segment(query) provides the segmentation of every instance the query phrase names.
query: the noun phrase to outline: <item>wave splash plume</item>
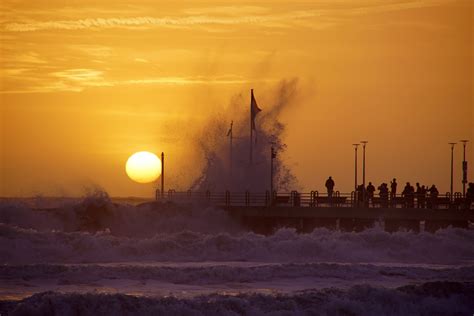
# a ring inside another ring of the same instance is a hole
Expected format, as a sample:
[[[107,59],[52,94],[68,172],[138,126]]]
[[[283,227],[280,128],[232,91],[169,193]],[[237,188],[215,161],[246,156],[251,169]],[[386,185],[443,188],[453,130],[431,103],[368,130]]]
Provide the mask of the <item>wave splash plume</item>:
[[[120,294],[102,294],[98,293],[78,294],[64,294],[52,292],[39,293],[19,302],[1,302],[0,310],[12,315],[95,315],[104,313],[120,315],[138,314],[143,315],[171,314],[178,315],[312,315],[469,315],[474,308],[474,284],[470,283],[446,282],[431,282],[418,285],[410,285],[392,289],[378,288],[366,285],[355,286],[347,290],[327,289],[316,291],[309,290],[291,295],[240,294],[236,295],[220,295],[216,294],[184,299],[169,297],[153,298],[132,296]]]

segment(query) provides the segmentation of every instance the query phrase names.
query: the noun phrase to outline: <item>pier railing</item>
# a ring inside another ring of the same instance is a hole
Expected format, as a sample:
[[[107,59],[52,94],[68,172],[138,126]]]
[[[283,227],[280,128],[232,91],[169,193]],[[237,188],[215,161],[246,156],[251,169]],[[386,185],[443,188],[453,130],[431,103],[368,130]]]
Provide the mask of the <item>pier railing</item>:
[[[156,190],[156,199],[177,203],[190,204],[202,204],[218,206],[244,206],[254,207],[258,206],[287,207],[358,207],[381,208],[419,208],[442,209],[454,208],[457,209],[468,209],[472,208],[472,204],[462,197],[461,193],[456,193],[451,197],[449,193],[436,197],[412,195],[404,196],[399,194],[395,196],[380,196],[376,194],[372,197],[363,197],[355,192],[343,193],[336,191],[330,196],[326,193],[321,193],[317,191],[305,192],[292,191],[290,192],[249,192],[251,191],[237,192],[224,191],[222,192],[200,191],[181,191],[169,190],[161,194],[161,190]]]

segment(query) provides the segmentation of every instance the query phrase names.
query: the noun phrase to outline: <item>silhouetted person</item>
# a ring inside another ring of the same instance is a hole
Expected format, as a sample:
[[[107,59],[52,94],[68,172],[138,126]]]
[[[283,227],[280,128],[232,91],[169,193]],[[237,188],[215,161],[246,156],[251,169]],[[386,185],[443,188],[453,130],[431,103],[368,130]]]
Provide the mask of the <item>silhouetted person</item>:
[[[417,202],[418,208],[425,208],[426,206],[426,200],[427,188],[423,185],[422,185],[417,195]]]
[[[371,182],[370,181],[366,189],[367,197],[367,206],[369,202],[370,201],[373,205],[373,198],[374,196],[375,188]]]
[[[439,193],[439,192],[435,185],[434,184],[430,187],[429,191],[430,195],[430,204],[431,208],[436,209],[437,207],[437,200]]]
[[[415,189],[411,184],[410,187],[410,194],[409,199],[411,209],[412,208],[414,208],[415,194]]]
[[[470,209],[471,205],[474,201],[474,182],[473,184],[472,182],[468,184],[468,188],[466,192],[466,208],[469,209]]]
[[[396,206],[396,201],[395,203],[397,191],[397,185],[396,178],[393,178],[393,179],[390,184],[391,187],[390,196],[392,206]]]
[[[364,199],[365,189],[363,184],[357,186],[357,196],[358,206],[359,206],[363,205]]]
[[[414,207],[414,189],[409,182],[407,182],[405,187],[404,188],[403,192],[402,190],[402,195],[405,199],[405,207],[410,208]]]
[[[389,191],[387,183],[383,183],[378,187],[379,193],[379,195],[381,203],[381,207],[386,208],[388,207],[388,203]]]
[[[301,206],[301,194],[299,192],[295,191],[293,196],[293,206],[297,206],[297,207]]]
[[[421,199],[422,199],[421,197],[422,193],[422,190],[420,185],[417,181],[416,185],[416,189],[415,194],[417,202],[417,208],[421,208],[420,198]]]
[[[326,180],[326,181],[325,185],[327,189],[329,199],[330,197],[331,199],[334,191],[334,187],[335,185],[334,181],[331,176]]]

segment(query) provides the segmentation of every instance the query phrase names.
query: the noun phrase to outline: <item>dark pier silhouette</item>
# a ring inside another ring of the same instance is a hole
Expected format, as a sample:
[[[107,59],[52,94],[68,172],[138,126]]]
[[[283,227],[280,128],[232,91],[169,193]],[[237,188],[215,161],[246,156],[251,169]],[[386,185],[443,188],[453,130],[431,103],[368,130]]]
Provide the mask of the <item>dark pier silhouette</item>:
[[[442,228],[453,227],[469,229],[470,222],[474,222],[474,210],[472,206],[472,201],[462,197],[462,193],[456,193],[452,198],[449,194],[433,197],[427,196],[399,194],[391,197],[376,195],[371,196],[370,200],[360,200],[356,192],[344,194],[337,191],[326,194],[321,194],[317,191],[302,193],[294,191],[288,193],[266,192],[260,193],[248,192],[195,192],[191,191],[181,192],[170,190],[161,199],[161,193],[157,190],[157,199],[163,202],[204,206],[213,206],[223,208],[237,221],[250,230],[264,234],[270,234],[282,227],[294,228],[301,233],[310,232],[316,228],[321,227],[346,231],[360,231],[378,225],[389,232],[404,230],[434,232]]]

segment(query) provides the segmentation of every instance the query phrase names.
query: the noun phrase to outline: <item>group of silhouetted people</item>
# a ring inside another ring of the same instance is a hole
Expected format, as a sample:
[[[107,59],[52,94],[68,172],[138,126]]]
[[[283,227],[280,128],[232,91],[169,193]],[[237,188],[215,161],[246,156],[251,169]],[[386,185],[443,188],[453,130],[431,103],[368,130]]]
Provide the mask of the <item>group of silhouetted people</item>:
[[[409,208],[415,207],[415,198],[417,202],[416,205],[419,208],[432,207],[436,205],[436,201],[439,195],[439,191],[434,184],[430,187],[416,183],[416,188],[411,185],[410,182],[407,182],[401,193],[401,197],[397,197],[397,190],[398,184],[395,177],[390,183],[390,190],[387,183],[383,183],[377,188],[379,192],[379,198],[381,207],[396,206],[397,203],[402,203],[404,207]],[[360,201],[365,203],[366,206],[374,202],[374,198],[375,188],[370,181],[364,191],[363,185],[360,185],[357,193]]]
[[[375,186],[370,181],[366,187],[363,185],[358,185],[355,194],[355,202],[359,205],[363,205],[367,207],[371,204],[373,205],[377,202],[382,207],[396,207],[397,204],[401,204],[406,208],[414,208],[416,199],[416,208],[437,208],[438,202],[439,192],[436,185],[426,186],[416,182],[416,187],[413,187],[408,181],[400,194],[397,198],[397,190],[398,184],[395,178],[390,182],[390,189],[388,183],[383,183],[377,187],[379,197],[376,202],[374,197],[376,190]],[[465,208],[469,209],[472,203],[474,203],[474,183],[469,183],[465,198],[463,200]],[[331,176],[327,179],[325,184],[329,198],[333,197],[335,183]]]
[[[439,194],[438,190],[434,184],[430,187],[416,183],[416,189],[408,182],[407,182],[402,192],[402,196],[404,199],[404,206],[408,208],[412,208],[416,206],[414,202],[416,197],[416,204],[417,208],[423,208],[428,207],[432,208],[436,207],[437,201]]]

